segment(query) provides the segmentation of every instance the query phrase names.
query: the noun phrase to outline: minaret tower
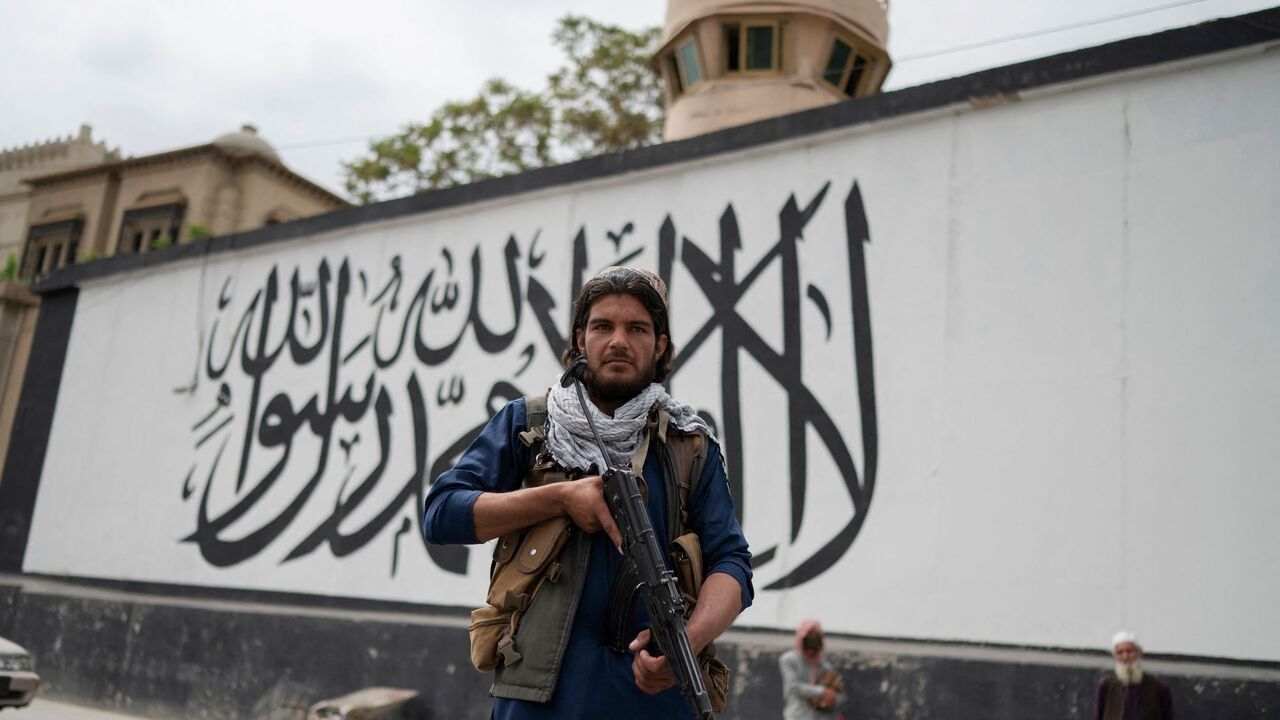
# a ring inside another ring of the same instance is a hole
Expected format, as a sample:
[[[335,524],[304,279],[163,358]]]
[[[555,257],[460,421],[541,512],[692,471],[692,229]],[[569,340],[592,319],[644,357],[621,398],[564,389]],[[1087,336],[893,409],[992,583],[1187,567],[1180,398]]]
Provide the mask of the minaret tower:
[[[887,0],[809,0],[802,2],[752,2],[741,0],[669,0],[662,40],[652,60],[666,87],[667,116],[663,136],[669,142],[732,126],[830,104],[878,92],[892,64],[885,48],[888,35]]]

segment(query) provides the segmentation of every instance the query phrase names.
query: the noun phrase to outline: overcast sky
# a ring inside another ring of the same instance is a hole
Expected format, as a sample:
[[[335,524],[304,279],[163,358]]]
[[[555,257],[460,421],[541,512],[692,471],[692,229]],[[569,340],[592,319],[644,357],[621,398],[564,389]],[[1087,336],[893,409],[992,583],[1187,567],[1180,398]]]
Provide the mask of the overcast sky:
[[[466,3],[431,0],[229,0],[197,3],[186,0],[0,0],[0,149],[75,133],[82,122],[93,126],[95,136],[131,157],[201,143],[249,122],[257,125],[261,136],[276,147],[289,167],[341,193],[340,161],[358,156],[372,137],[393,133],[409,120],[426,118],[442,101],[471,97],[486,78],[500,76],[534,90],[561,61],[549,38],[556,20],[570,11],[632,28],[662,24],[667,0],[615,0],[572,3],[564,0],[475,0]],[[896,62],[885,89],[900,88],[1076,48],[1269,7],[1278,0],[890,0],[890,52]]]

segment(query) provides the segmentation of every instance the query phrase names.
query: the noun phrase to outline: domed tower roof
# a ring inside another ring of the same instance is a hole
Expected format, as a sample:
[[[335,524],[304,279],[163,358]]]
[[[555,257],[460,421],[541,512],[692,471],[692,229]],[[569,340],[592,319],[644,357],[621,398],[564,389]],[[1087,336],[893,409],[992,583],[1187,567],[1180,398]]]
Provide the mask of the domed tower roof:
[[[244,124],[240,130],[227,133],[220,136],[214,140],[213,144],[233,154],[240,155],[258,155],[278,162],[282,162],[273,147],[258,135],[256,126],[249,124]]]

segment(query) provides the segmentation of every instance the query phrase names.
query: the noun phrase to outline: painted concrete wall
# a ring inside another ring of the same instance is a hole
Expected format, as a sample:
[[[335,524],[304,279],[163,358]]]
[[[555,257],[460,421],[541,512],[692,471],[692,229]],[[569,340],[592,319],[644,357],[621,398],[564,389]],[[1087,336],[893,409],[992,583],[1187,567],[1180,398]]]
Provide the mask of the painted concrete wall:
[[[424,549],[415,526],[421,490],[502,400],[541,389],[554,379],[570,299],[581,277],[614,262],[642,263],[669,276],[679,361],[672,392],[710,416],[722,437],[756,563],[757,600],[739,625],[784,629],[811,615],[842,634],[1096,648],[1119,626],[1135,629],[1155,652],[1280,661],[1280,627],[1262,621],[1280,601],[1277,459],[1280,341],[1280,151],[1279,54],[1252,52],[1023,95],[1023,101],[973,112],[933,114],[604,180],[455,208],[96,281],[81,288],[23,568],[24,572],[466,606],[483,597],[488,549]]]

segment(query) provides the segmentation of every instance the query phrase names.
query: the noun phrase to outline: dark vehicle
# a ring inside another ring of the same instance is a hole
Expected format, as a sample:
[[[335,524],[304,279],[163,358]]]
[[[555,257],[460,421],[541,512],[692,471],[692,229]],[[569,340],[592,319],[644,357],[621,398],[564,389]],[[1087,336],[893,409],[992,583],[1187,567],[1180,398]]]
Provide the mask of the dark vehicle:
[[[0,710],[10,707],[23,707],[29,704],[37,693],[41,685],[40,677],[35,673],[34,662],[30,654],[22,647],[0,636]]]

